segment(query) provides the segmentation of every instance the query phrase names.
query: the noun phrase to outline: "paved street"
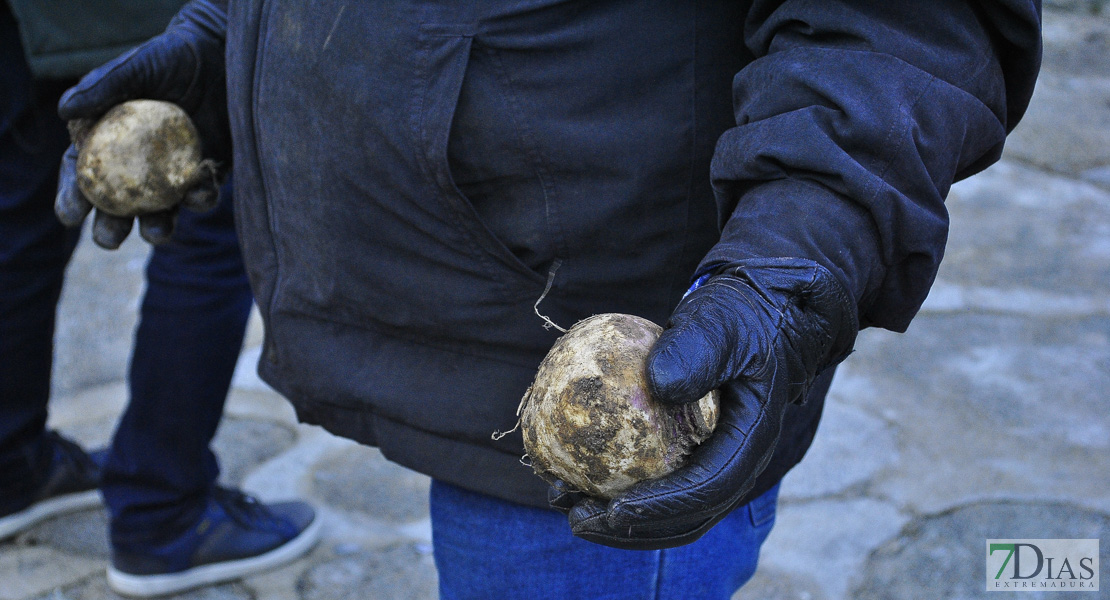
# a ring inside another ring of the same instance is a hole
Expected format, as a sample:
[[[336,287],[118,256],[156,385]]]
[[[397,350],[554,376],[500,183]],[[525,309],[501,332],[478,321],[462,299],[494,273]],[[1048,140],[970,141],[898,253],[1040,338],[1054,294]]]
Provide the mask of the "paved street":
[[[1101,538],[1103,576],[1110,547],[1110,25],[1110,6],[1092,16],[1102,1],[1052,2],[1045,10],[1045,67],[1027,118],[1011,138],[1002,162],[953,188],[948,202],[953,224],[945,262],[924,309],[905,335],[867,329],[836,377],[822,425],[808,457],[784,482],[777,525],[764,548],[758,573],[735,598],[799,600],[959,598],[985,597],[984,544],[987,538]],[[385,461],[378,452],[296,423],[288,405],[253,374],[261,340],[260,324],[254,317],[216,447],[227,480],[269,500],[297,496],[311,498],[324,514],[323,541],[306,557],[279,571],[178,596],[190,599],[314,600],[436,598],[436,576],[431,553],[425,478]],[[105,252],[86,239],[72,263],[60,311],[52,424],[90,446],[107,443],[126,398],[124,378],[148,248],[133,235],[119,252]],[[98,509],[52,520],[0,545],[0,600],[88,600],[117,598],[106,588],[106,518]]]

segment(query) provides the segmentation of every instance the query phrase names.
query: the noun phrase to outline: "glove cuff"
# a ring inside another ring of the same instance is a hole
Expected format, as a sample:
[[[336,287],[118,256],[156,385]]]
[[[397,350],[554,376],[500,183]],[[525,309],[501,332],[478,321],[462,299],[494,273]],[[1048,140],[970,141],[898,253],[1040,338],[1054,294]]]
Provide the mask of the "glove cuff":
[[[852,351],[860,326],[856,302],[829,269],[810,259],[792,257],[744,260],[720,266],[715,274],[730,276],[742,280],[782,314],[800,311],[804,319],[801,332],[813,342],[804,346],[813,354],[803,359],[807,385],[821,372],[845,359]]]

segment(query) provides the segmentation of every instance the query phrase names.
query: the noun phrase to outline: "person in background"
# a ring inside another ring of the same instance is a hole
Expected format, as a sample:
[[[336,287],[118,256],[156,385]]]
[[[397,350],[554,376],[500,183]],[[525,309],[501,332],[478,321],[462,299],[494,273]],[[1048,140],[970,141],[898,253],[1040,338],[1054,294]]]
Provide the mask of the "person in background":
[[[180,103],[215,149],[233,137],[237,221],[249,276],[267,329],[260,374],[293,403],[300,419],[380,449],[388,459],[430,475],[433,544],[442,598],[729,598],[751,575],[774,519],[778,483],[810,446],[835,366],[850,353],[860,327],[905,330],[929,291],[943,253],[949,223],[944,201],[952,183],[992,165],[1030,100],[1040,61],[1040,4],[1029,0],[855,1],[498,0],[480,3],[192,0],[167,29],[137,52],[95,70],[64,95],[58,109],[64,118],[93,118],[122,98],[152,97]],[[535,316],[540,298],[545,316],[565,325],[605,311],[635,314],[668,325],[647,359],[646,375],[655,400],[682,405],[720,388],[723,403],[718,427],[679,470],[601,502],[558,482],[548,485],[521,464],[521,434],[490,439],[516,422],[516,407],[556,336]],[[72,182],[61,182],[58,210],[78,221],[89,209]]]
[[[64,229],[53,211],[60,161],[70,141],[65,122],[57,117],[57,100],[77,77],[165,27],[181,1],[67,3],[16,2],[0,5],[0,216],[0,540],[12,536],[49,517],[105,502],[109,512],[112,555],[108,576],[112,589],[133,596],[157,595],[246,575],[294,558],[311,548],[320,526],[312,508],[303,502],[264,504],[239,491],[217,486],[218,464],[210,446],[220,420],[253,301],[235,234],[229,182],[217,203],[218,189],[209,189],[210,211],[163,215],[142,225],[141,232],[155,245],[146,268],[146,286],[129,369],[130,398],[108,450],[93,460],[83,448],[46,427],[51,377],[55,315],[67,263],[78,241],[80,229]],[[120,222],[107,220],[92,227],[96,243],[113,249],[123,241]],[[177,222],[172,238],[167,224]]]

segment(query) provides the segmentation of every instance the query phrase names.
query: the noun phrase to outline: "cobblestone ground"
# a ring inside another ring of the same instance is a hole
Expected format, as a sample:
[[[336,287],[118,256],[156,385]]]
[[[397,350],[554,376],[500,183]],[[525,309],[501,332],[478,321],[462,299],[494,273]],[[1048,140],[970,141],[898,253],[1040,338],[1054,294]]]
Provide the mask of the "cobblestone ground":
[[[777,525],[765,547],[759,572],[737,599],[968,598],[984,596],[984,540],[988,538],[1102,538],[1102,566],[1110,543],[1110,421],[1106,409],[1110,375],[1110,19],[1099,0],[1051,1],[1045,9],[1045,68],[1026,119],[1011,138],[1002,162],[954,188],[948,201],[953,226],[945,262],[925,308],[905,335],[868,330],[838,374],[811,455],[785,480]],[[436,586],[426,498],[428,479],[386,462],[379,453],[296,423],[288,406],[253,375],[261,334],[254,320],[216,444],[226,479],[268,499],[303,496],[319,505],[326,523],[322,542],[308,556],[279,571],[178,596],[192,600],[434,598]],[[61,311],[52,424],[91,446],[107,442],[126,395],[123,382],[147,247],[134,239],[113,254],[84,243],[71,267]],[[106,521],[102,511],[92,510],[53,520],[0,545],[0,600],[87,600],[117,597],[105,587]]]

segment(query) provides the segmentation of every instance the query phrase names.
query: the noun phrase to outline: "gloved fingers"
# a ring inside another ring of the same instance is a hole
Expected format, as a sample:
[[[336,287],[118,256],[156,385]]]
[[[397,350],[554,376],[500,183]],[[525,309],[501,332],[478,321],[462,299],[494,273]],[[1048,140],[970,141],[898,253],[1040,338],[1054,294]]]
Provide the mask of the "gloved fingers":
[[[727,512],[701,519],[694,518],[672,523],[664,527],[654,527],[646,528],[642,526],[614,527],[608,523],[605,505],[595,499],[590,499],[577,504],[568,516],[572,532],[577,537],[596,543],[616,548],[630,550],[655,550],[676,547],[690,543],[698,539],[725,516]]]
[[[607,524],[614,529],[639,528],[665,528],[703,521],[728,510],[755,484],[756,479],[770,461],[780,433],[787,404],[785,397],[789,386],[782,386],[782,377],[773,382],[763,382],[755,386],[746,382],[737,382],[722,388],[721,415],[715,432],[691,453],[686,464],[670,474],[635,485],[611,501],[608,507]]]
[[[556,479],[552,482],[548,492],[548,501],[550,506],[567,515],[573,507],[587,498],[585,494],[572,489],[564,481]]]
[[[220,185],[216,177],[205,177],[195,186],[186,193],[182,202],[183,206],[195,212],[207,212],[213,209],[218,205],[220,198]]]
[[[769,343],[763,339],[766,329],[753,322],[751,315],[757,310],[738,287],[742,284],[733,278],[719,276],[692,292],[678,307],[672,315],[669,326],[655,343],[648,356],[646,371],[648,386],[653,398],[661,402],[678,404],[696,401],[709,392],[749,371],[752,364],[762,361]]]
[[[715,432],[691,454],[686,464],[668,475],[635,485],[609,502],[607,521],[612,528],[625,528],[642,524],[658,527],[678,522],[702,521],[728,508],[750,487],[770,456],[778,437],[779,425],[774,426],[748,407],[735,402],[722,402],[722,413]],[[754,432],[750,422],[754,419],[759,422]],[[769,428],[774,430],[764,433],[757,428]]]
[[[608,533],[607,506],[605,502],[597,498],[585,497],[570,508],[567,513],[569,523],[573,534],[580,537],[584,534],[593,534]]]
[[[82,223],[92,209],[92,205],[85,197],[78,187],[76,172],[77,150],[74,145],[70,145],[63,155],[59,172],[57,195],[55,199],[55,213],[62,224],[67,227],[77,227]]]
[[[100,210],[96,210],[93,225],[93,239],[96,244],[108,250],[113,250],[119,247],[129,234],[133,226],[133,217],[118,217],[110,215]]]
[[[169,210],[142,215],[138,217],[140,234],[142,238],[153,245],[157,245],[165,243],[171,239],[175,227],[177,212],[176,208]]]

